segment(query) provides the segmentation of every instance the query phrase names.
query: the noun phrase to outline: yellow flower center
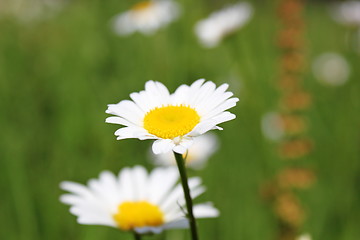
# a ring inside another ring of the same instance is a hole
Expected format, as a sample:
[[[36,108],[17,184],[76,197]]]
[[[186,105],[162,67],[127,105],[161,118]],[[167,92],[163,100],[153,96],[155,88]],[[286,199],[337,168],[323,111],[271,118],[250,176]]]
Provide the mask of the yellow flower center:
[[[136,4],[132,7],[132,10],[137,11],[142,11],[146,9],[147,9],[153,5],[154,4],[150,1],[144,1],[140,2]]]
[[[149,133],[154,135],[160,138],[167,139],[172,139],[179,136],[182,136],[190,132],[200,121],[200,117],[196,111],[188,106],[181,105],[179,106],[166,106],[154,109],[150,111],[145,115],[144,120],[144,127]]]
[[[139,201],[137,202],[124,202],[118,206],[118,211],[113,217],[120,229],[125,230],[132,230],[136,228],[148,226],[158,226],[164,224],[164,216],[162,211],[156,206],[152,204],[145,201]]]

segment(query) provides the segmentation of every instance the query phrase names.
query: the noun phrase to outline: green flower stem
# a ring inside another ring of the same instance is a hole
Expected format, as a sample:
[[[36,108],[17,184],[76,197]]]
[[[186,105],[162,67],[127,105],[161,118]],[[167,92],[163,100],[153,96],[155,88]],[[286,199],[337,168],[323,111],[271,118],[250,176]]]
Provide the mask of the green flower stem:
[[[141,235],[137,233],[134,231],[134,240],[141,240]]]
[[[181,181],[183,189],[186,202],[187,210],[187,217],[189,221],[190,225],[192,240],[198,240],[198,235],[197,230],[196,221],[193,214],[193,205],[189,187],[185,164],[185,160],[182,155],[175,152],[174,152],[181,179]]]

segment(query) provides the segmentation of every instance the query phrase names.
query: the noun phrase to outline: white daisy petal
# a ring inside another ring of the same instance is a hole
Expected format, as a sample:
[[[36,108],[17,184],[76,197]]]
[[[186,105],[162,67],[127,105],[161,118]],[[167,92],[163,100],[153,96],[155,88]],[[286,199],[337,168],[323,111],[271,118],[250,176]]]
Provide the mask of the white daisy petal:
[[[107,218],[107,219],[100,218],[96,216],[92,216],[94,217],[79,217],[77,221],[79,224],[88,225],[103,225],[107,226],[116,227],[116,225],[111,218]]]
[[[215,119],[216,124],[218,124],[228,121],[232,120],[236,118],[236,115],[229,112],[222,112],[222,113],[213,118],[214,121]]]
[[[187,146],[189,151],[185,154],[186,158],[186,162],[187,166],[196,169],[202,169],[205,165],[208,159],[218,148],[219,143],[215,134],[207,133],[208,134],[201,135],[193,139],[191,146]],[[152,159],[154,164],[162,166],[175,166],[176,162],[173,152],[169,152],[164,154],[152,154]],[[184,141],[185,144],[188,141]]]
[[[206,114],[203,118],[205,120],[213,117],[217,115],[230,108],[234,107],[239,100],[238,98],[232,98],[227,100],[220,105],[218,106],[210,112]]]
[[[182,145],[179,144],[179,145],[174,146],[174,148],[172,150],[177,153],[181,154],[185,154],[187,150],[187,148]],[[163,153],[167,153],[165,152],[160,152]]]
[[[126,126],[117,130],[115,134],[118,140],[130,138],[137,138],[141,140],[150,139],[158,139],[152,144],[153,153],[158,154],[173,151],[183,155],[190,147],[194,138],[214,129],[223,130],[216,125],[233,119],[235,115],[225,111],[235,106],[239,99],[234,97],[232,92],[227,92],[228,84],[222,84],[218,89],[212,81],[205,82],[205,79],[200,79],[189,85],[182,85],[171,95],[167,88],[161,83],[154,81],[148,81],[145,85],[145,90],[135,93],[130,94],[132,101],[124,100],[116,104],[110,104],[106,112],[118,116],[107,118],[107,122]]]
[[[149,178],[149,182],[148,199],[151,203],[159,204],[172,188],[173,188],[179,177],[179,175],[178,170],[174,167],[172,168],[167,168],[169,169],[162,168],[158,168],[152,171],[152,172]]]
[[[133,180],[135,188],[135,200],[141,200],[146,198],[147,183],[148,179],[147,172],[143,167],[137,166],[133,168],[133,174],[132,172],[133,178]]]
[[[122,200],[125,201],[134,201],[136,197],[135,189],[132,177],[132,172],[130,168],[125,168],[119,173],[118,178],[119,188],[120,188],[122,196]]]
[[[68,191],[76,195],[78,195],[82,197],[86,197],[92,194],[91,193],[85,186],[84,186],[80,184],[72,182],[66,181],[60,183],[60,188],[66,191]]]
[[[210,120],[206,120],[198,124],[188,135],[193,137],[201,135],[209,131],[210,130],[214,129],[217,123],[214,119],[208,119]]]
[[[218,217],[219,215],[219,211],[210,204],[197,204],[199,205],[195,205],[193,210],[194,212],[194,216],[197,218],[205,218]]]
[[[140,234],[157,234],[161,232],[165,229],[176,228],[188,228],[188,221],[184,218],[183,207],[185,205],[183,192],[180,184],[177,184],[179,175],[174,167],[168,168],[159,168],[148,174],[144,167],[136,166],[133,168],[125,168],[116,176],[110,172],[106,171],[102,172],[98,179],[90,179],[87,186],[71,182],[62,182],[60,187],[71,192],[61,196],[60,199],[63,203],[70,205],[70,213],[76,216],[78,223],[92,225],[104,225],[114,227],[126,231],[134,231]],[[194,212],[197,217],[215,217],[217,210],[210,204],[202,204],[194,207]],[[201,184],[201,178],[192,178],[188,180],[191,193],[193,199],[206,190]]]
[[[180,219],[176,221],[170,222],[166,224],[165,224],[163,228],[166,229],[182,229],[189,228],[189,221],[187,219],[183,218],[184,219]]]
[[[171,151],[175,146],[175,144],[169,139],[159,139],[154,142],[152,146],[153,152],[156,154],[165,153]]]
[[[167,210],[171,209],[174,205],[179,205],[182,200],[184,199],[183,194],[182,186],[179,183],[168,195],[164,202],[163,202],[160,204],[162,209],[167,209]],[[193,178],[188,179],[188,183],[190,191],[190,192],[194,189],[201,185],[201,179],[196,177],[195,177]]]
[[[135,228],[134,230],[139,234],[158,234],[162,232],[163,231],[163,227],[143,227],[139,228]]]

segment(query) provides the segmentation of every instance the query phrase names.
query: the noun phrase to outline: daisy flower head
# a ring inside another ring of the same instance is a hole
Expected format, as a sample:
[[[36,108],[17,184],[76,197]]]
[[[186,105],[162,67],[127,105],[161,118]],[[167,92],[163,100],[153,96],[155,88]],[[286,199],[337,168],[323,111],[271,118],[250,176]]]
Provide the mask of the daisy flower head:
[[[350,67],[346,59],[340,54],[330,52],[322,54],[313,61],[312,67],[313,73],[316,78],[320,83],[331,86],[339,86],[344,84],[348,81],[351,72]]]
[[[272,141],[278,141],[285,135],[284,128],[283,124],[282,123],[280,114],[276,112],[268,112],[262,116],[261,121],[261,129],[264,136],[268,139]]]
[[[66,181],[61,183],[60,186],[63,190],[70,192],[60,197],[60,201],[71,206],[70,212],[77,217],[78,224],[93,225],[103,225],[118,228],[124,231],[133,231],[139,234],[146,234],[159,233],[166,229],[179,228],[187,228],[189,224],[183,209],[185,202],[183,192],[181,186],[178,182],[179,175],[176,168],[158,168],[149,173],[141,166],[136,166],[132,168],[125,168],[119,172],[117,176],[108,171],[103,171],[100,175],[98,179],[90,179],[86,185]],[[194,213],[197,218],[206,218],[217,217],[219,214],[218,210],[209,203],[199,204],[194,206]],[[205,188],[201,184],[201,178],[189,178],[189,184],[192,198],[195,198],[204,192]]]
[[[307,234],[303,234],[297,237],[296,240],[311,240],[312,239],[311,235],[306,233]]]
[[[113,22],[112,20],[113,29],[116,34],[124,36],[129,35],[137,31],[143,34],[148,35],[154,34],[157,30],[168,25],[170,23],[179,17],[180,13],[180,9],[179,5],[175,2],[171,0],[146,0],[136,4],[129,10],[114,17]]]
[[[218,148],[219,143],[217,138],[215,134],[207,133],[194,139],[193,143],[188,150],[183,156],[186,162],[186,165],[194,169],[203,169],[207,161],[210,157]],[[156,165],[163,166],[171,166],[176,165],[176,161],[174,155],[171,151],[167,153],[159,154],[152,154],[153,161]]]
[[[252,7],[249,3],[241,2],[227,7],[221,10],[211,14],[208,18],[200,21],[195,25],[195,32],[198,38],[200,43],[205,47],[210,48],[216,47],[220,43],[223,38],[232,33],[243,26],[249,20],[251,16],[253,11]]]
[[[337,3],[331,10],[332,16],[334,20],[342,24],[350,26],[360,27],[360,1],[344,1],[346,2]]]
[[[235,106],[238,98],[232,97],[234,93],[226,91],[229,84],[223,84],[217,88],[213,82],[200,79],[189,86],[184,84],[177,88],[175,92],[170,94],[168,90],[162,83],[153,81],[146,82],[145,86],[145,90],[130,94],[131,100],[123,100],[116,104],[109,104],[106,113],[115,115],[106,119],[106,122],[126,126],[117,130],[115,134],[118,140],[130,138],[137,138],[141,140],[150,139],[157,140],[152,144],[152,149],[155,154],[170,152],[171,150],[182,155],[192,144],[194,138],[214,129],[223,130],[218,124],[234,119],[235,115],[225,110]]]

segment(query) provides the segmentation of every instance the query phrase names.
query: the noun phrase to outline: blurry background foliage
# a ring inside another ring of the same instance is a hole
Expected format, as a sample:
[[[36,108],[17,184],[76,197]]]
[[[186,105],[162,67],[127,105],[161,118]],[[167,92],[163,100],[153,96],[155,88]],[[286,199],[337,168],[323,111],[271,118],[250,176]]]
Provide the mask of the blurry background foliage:
[[[112,33],[108,22],[114,15],[128,8],[137,1],[101,0],[78,0],[61,2],[61,9],[45,7],[44,17],[25,17],[26,7],[17,12],[18,16],[10,9],[15,2],[29,7],[42,1],[0,0],[0,124],[1,128],[0,149],[0,239],[12,240],[63,239],[91,240],[106,239],[131,239],[132,235],[107,227],[78,225],[66,206],[57,201],[62,192],[58,186],[60,181],[71,180],[85,183],[87,179],[97,177],[100,171],[107,169],[116,172],[123,167],[139,164],[152,168],[148,160],[150,141],[129,140],[117,142],[113,134],[117,126],[104,123],[106,104],[128,99],[131,92],[143,90],[145,81],[150,79],[161,81],[173,91],[177,86],[203,77],[218,84],[228,82],[231,89],[242,101],[231,111],[237,114],[237,119],[223,125],[225,130],[218,133],[221,143],[220,150],[212,156],[206,169],[190,175],[201,175],[208,190],[199,200],[212,200],[222,213],[220,218],[199,221],[201,239],[225,239],[270,240],[275,236],[276,226],[270,207],[260,198],[259,189],[263,182],[271,178],[284,163],[277,158],[275,144],[264,139],[260,126],[261,115],[276,108],[278,94],[274,84],[277,80],[279,67],[276,37],[279,25],[275,9],[277,1],[252,1],[256,13],[245,27],[214,49],[202,49],[192,31],[195,22],[231,1],[179,0],[183,8],[182,17],[168,27],[149,37],[137,34],[122,39]],[[360,235],[360,163],[359,159],[360,89],[359,55],[345,45],[346,28],[334,23],[328,14],[327,1],[308,1],[306,13],[308,48],[308,71],[305,82],[306,89],[313,94],[313,106],[308,113],[311,128],[309,133],[315,143],[314,152],[301,165],[314,169],[319,177],[316,184],[310,191],[300,192],[309,217],[304,230],[312,234],[315,240],[357,240]],[[327,50],[344,54],[353,70],[350,79],[344,86],[329,87],[319,84],[310,73],[310,60]],[[163,235],[144,238],[180,240],[188,238],[188,231],[168,231]]]

